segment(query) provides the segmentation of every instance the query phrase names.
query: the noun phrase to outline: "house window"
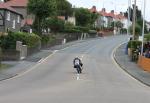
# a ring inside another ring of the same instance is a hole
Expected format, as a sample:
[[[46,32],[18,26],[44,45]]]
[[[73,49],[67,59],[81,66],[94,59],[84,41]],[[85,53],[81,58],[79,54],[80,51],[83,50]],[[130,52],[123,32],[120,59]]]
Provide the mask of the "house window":
[[[20,23],[20,16],[18,14],[17,19],[17,23]]]
[[[13,19],[13,24],[12,28],[15,29],[16,25],[15,19],[14,21]]]
[[[7,20],[10,21],[10,12],[8,10],[7,15]]]

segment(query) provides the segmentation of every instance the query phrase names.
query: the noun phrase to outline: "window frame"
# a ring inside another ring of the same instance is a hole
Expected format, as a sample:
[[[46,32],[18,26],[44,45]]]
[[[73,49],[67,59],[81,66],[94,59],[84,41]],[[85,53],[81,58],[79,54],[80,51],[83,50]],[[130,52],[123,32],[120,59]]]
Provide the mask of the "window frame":
[[[10,21],[11,14],[10,11],[7,11],[7,15],[6,20],[9,21]]]
[[[12,28],[15,29],[16,29],[16,22],[15,18],[12,22]]]

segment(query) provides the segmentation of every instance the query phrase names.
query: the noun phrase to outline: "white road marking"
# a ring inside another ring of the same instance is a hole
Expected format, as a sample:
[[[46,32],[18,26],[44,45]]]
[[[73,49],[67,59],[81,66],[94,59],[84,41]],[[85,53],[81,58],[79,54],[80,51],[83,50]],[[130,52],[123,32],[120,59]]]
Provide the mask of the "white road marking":
[[[83,60],[85,54],[81,56],[81,60]]]
[[[55,53],[59,51],[60,50],[54,50],[53,53]]]
[[[78,73],[77,76],[77,80],[80,80],[80,77]]]
[[[38,63],[45,61],[44,60],[44,58],[43,58],[39,60]]]

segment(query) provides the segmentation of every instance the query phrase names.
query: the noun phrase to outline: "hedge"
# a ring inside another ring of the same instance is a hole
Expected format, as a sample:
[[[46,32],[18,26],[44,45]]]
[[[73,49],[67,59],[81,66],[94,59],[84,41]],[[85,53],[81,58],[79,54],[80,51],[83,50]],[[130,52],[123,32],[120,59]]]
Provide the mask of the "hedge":
[[[56,40],[56,38],[52,36],[48,35],[41,35],[40,38],[41,36],[41,41],[42,45],[45,45],[52,42]]]
[[[4,35],[0,36],[0,45],[2,48],[3,49],[15,49],[16,47],[16,41],[22,41],[23,44],[28,46],[28,48],[32,48],[37,46],[41,43],[41,39],[38,35],[34,34],[32,34],[21,32],[9,32],[8,35]]]
[[[132,40],[128,42],[128,48],[131,48],[136,49],[137,47],[138,46],[139,46],[143,43],[141,41],[133,40]]]
[[[150,41],[150,34],[147,34],[143,37],[146,38],[147,41]]]

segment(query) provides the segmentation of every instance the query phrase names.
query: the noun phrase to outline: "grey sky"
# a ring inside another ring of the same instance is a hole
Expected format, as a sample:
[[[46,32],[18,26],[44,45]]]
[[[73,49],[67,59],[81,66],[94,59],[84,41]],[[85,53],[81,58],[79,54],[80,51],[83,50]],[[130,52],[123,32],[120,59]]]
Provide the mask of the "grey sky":
[[[108,12],[111,10],[115,10],[119,13],[121,11],[123,12],[127,10],[128,2],[128,0],[68,0],[71,4],[76,6],[77,7],[81,7],[90,8],[94,5],[96,6],[98,10],[101,10],[104,6]],[[149,12],[150,14],[150,9],[148,7],[150,4],[150,0],[146,0],[146,20],[150,21],[150,17]],[[143,8],[143,1],[145,0],[137,0],[137,4],[140,10]],[[132,5],[134,1],[135,0],[132,0]]]

